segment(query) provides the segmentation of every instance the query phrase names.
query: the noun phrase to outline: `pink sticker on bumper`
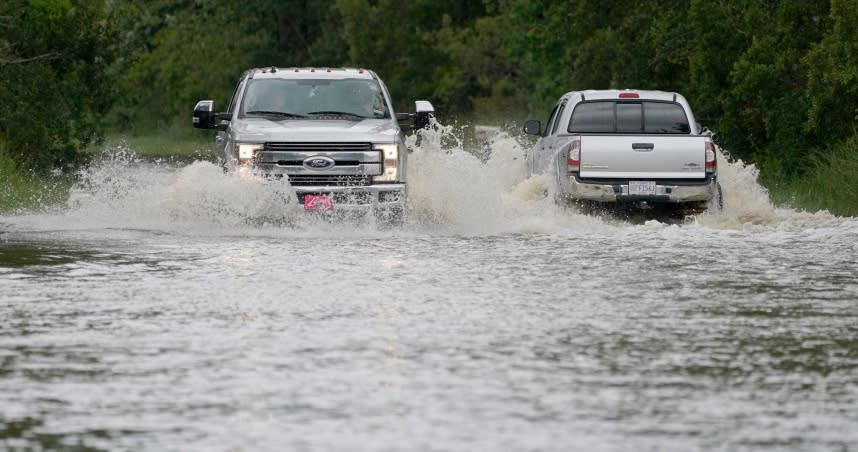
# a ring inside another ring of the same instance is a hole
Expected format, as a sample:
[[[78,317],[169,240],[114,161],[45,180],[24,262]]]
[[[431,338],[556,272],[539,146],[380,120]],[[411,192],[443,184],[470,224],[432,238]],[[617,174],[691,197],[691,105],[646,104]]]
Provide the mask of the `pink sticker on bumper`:
[[[307,195],[304,199],[304,206],[305,210],[333,210],[333,201],[330,197],[322,195]]]

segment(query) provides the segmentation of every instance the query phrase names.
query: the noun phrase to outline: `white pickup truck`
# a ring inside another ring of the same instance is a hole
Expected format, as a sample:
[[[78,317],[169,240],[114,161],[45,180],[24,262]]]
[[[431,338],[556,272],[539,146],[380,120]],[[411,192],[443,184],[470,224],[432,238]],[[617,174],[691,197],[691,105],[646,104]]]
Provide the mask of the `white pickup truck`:
[[[590,90],[565,93],[556,103],[543,130],[539,120],[530,120],[524,123],[524,133],[541,136],[526,157],[531,175],[550,172],[556,201],[629,206],[642,208],[659,207],[694,212],[700,212],[712,206],[720,208],[722,204],[721,188],[717,180],[716,151],[710,137],[702,134],[702,127],[697,123],[686,99],[677,93],[658,91],[620,90]]]

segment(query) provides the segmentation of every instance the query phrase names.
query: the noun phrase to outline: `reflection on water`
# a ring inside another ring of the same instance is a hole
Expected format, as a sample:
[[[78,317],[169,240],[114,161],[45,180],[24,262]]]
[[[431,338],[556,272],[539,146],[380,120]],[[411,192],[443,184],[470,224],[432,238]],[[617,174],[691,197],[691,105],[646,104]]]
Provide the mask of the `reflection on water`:
[[[670,222],[647,218],[637,222],[557,208],[545,195],[542,178],[524,178],[522,147],[514,137],[496,136],[487,161],[464,151],[451,130],[427,135],[411,156],[410,216],[404,227],[388,228],[368,222],[332,222],[291,209],[289,184],[231,176],[206,161],[179,165],[143,163],[128,155],[115,155],[88,169],[65,209],[0,218],[0,450],[31,450],[847,450],[858,442],[858,294],[855,219],[805,213],[773,206],[756,182],[756,170],[739,162],[719,162],[726,197],[724,210]]]

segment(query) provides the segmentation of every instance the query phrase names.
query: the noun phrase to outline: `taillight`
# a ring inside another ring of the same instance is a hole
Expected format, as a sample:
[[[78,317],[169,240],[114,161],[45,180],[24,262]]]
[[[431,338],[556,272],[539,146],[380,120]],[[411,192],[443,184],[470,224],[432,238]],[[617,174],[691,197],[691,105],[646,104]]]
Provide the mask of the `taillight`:
[[[716,153],[714,144],[709,141],[705,141],[705,162],[706,172],[711,173],[715,171],[716,165]]]
[[[574,172],[580,170],[580,164],[581,144],[580,140],[575,140],[570,143],[567,152],[567,171]]]

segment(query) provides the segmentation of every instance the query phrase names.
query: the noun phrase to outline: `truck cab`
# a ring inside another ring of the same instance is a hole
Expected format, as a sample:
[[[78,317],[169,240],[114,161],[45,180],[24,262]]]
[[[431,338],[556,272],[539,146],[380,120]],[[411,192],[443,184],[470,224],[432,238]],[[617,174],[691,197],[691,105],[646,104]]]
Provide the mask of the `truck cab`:
[[[202,100],[194,108],[193,127],[216,131],[216,150],[228,171],[248,171],[268,177],[287,178],[305,210],[332,210],[342,208],[366,208],[385,214],[402,215],[406,200],[406,174],[408,153],[403,132],[427,126],[434,109],[429,101],[415,101],[415,114],[395,113],[389,92],[380,78],[372,70],[349,68],[270,68],[249,69],[241,76],[225,112],[217,112],[214,101]]]

